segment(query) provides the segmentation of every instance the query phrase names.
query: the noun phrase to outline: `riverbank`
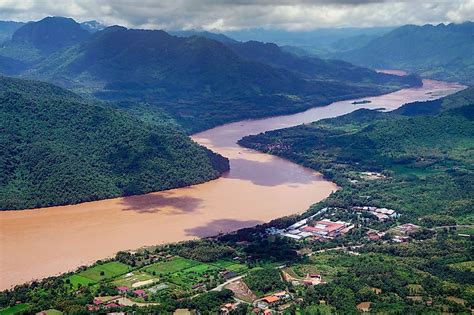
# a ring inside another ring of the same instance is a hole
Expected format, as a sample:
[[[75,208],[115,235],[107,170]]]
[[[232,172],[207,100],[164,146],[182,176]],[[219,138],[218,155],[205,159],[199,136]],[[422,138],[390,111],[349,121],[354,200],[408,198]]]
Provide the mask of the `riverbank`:
[[[0,272],[1,276],[0,289],[5,289],[17,284],[31,280],[61,273],[112,255],[118,251],[163,243],[185,240],[217,234],[255,225],[279,217],[303,212],[311,205],[324,199],[337,188],[335,184],[325,180],[320,174],[282,159],[239,147],[236,143],[243,136],[293,126],[325,118],[338,116],[360,108],[379,108],[394,109],[408,102],[438,98],[453,93],[463,87],[459,85],[425,79],[423,87],[403,90],[381,96],[365,98],[372,103],[355,106],[350,103],[356,100],[348,100],[296,114],[228,124],[194,135],[193,139],[230,159],[231,169],[229,173],[214,181],[189,187],[138,196],[105,200],[74,205],[22,211],[0,212]]]

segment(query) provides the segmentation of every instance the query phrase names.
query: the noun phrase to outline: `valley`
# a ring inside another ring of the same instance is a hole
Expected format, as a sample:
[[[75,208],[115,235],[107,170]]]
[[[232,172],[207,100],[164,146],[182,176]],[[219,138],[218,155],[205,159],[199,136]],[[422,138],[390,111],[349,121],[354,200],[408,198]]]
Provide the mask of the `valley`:
[[[319,173],[279,158],[240,147],[235,143],[242,137],[263,132],[312,122],[320,119],[339,116],[361,108],[382,108],[393,110],[408,102],[436,99],[463,89],[462,85],[424,79],[423,87],[406,89],[380,96],[362,98],[371,102],[356,106],[351,103],[360,99],[336,102],[324,107],[318,107],[296,114],[227,124],[194,135],[193,140],[230,159],[230,171],[221,178],[199,185],[136,196],[117,198],[71,205],[21,211],[5,211],[0,213],[0,272],[3,276],[0,289],[5,289],[20,283],[68,271],[123,250],[158,244],[198,238],[231,231],[265,222],[272,219],[305,211],[311,205],[324,199],[338,188],[335,184],[324,179]],[[31,261],[43,261],[32,266]]]

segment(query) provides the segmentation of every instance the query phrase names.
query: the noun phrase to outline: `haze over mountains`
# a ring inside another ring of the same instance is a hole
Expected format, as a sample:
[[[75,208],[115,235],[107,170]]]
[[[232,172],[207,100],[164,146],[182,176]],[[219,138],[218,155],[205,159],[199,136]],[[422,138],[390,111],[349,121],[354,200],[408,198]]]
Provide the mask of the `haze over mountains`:
[[[340,58],[356,64],[373,68],[387,68],[400,69],[417,73],[423,76],[450,81],[459,81],[470,84],[474,83],[474,22],[466,22],[461,24],[452,24],[426,25],[422,26],[408,25],[398,28],[369,42],[365,46],[344,52],[332,54],[333,57]]]
[[[418,78],[391,76],[341,62],[327,62],[315,57],[300,57],[284,52],[277,46],[255,42],[243,43],[232,41],[223,42],[201,36],[177,37],[158,30],[134,30],[116,26],[109,27],[94,33],[86,32],[80,24],[70,19],[58,17],[50,17],[37,22],[28,23],[14,33],[11,40],[4,43],[0,49],[0,56],[15,59],[22,62],[15,71],[24,77],[41,79],[96,96],[102,99],[150,103],[146,112],[140,111],[140,115],[146,115],[158,108],[166,111],[189,131],[201,130],[230,121],[300,111],[313,106],[322,105],[338,99],[377,94],[402,87],[421,84]]]

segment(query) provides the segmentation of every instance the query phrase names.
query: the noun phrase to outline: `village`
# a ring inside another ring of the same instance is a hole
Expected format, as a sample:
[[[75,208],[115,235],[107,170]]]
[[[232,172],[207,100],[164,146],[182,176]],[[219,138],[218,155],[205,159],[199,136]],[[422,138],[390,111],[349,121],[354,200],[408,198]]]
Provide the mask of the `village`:
[[[331,272],[326,269],[307,265],[279,265],[251,266],[239,256],[207,263],[174,255],[169,254],[147,254],[144,266],[137,268],[132,268],[127,264],[117,261],[106,262],[88,268],[67,278],[66,282],[72,290],[80,292],[85,288],[95,288],[96,295],[87,307],[89,312],[108,312],[125,307],[135,306],[140,308],[160,305],[161,300],[171,296],[178,300],[193,298],[207,292],[232,291],[234,301],[221,304],[219,313],[228,314],[238,309],[241,304],[251,308],[254,314],[281,314],[286,309],[300,304],[302,298],[287,290],[278,290],[257,294],[247,285],[246,276],[264,268],[278,271],[278,277],[288,288],[309,287],[329,283],[332,279]],[[421,227],[410,223],[393,226],[387,230],[381,231],[369,227],[372,223],[383,222],[394,222],[401,216],[394,210],[366,205],[368,206],[355,206],[349,209],[327,207],[308,217],[300,220],[283,229],[271,227],[265,229],[266,237],[275,236],[287,238],[293,241],[328,242],[341,238],[361,224],[365,226],[367,240],[374,241],[408,242],[413,234]],[[297,253],[311,260],[313,255],[324,253],[326,249],[315,252],[306,246]],[[192,309],[179,308],[173,314],[194,314]],[[348,254],[359,255],[349,248],[332,248],[333,250],[343,249]],[[340,218],[347,215],[347,211],[352,213],[353,220],[343,220]],[[358,308],[362,312],[371,307],[362,303]],[[352,246],[354,250],[364,245]],[[385,238],[390,233],[390,239]],[[325,301],[319,302],[324,306]]]
[[[355,227],[356,222],[349,222],[341,220],[332,220],[327,217],[336,216],[342,212],[351,212],[355,214],[360,214],[357,217],[357,224],[364,226],[367,230],[366,234],[369,240],[374,241],[378,241],[389,232],[393,237],[390,239],[394,242],[406,242],[410,240],[410,235],[419,230],[420,226],[411,223],[407,223],[393,227],[384,231],[380,231],[371,227],[372,223],[394,222],[401,216],[395,210],[391,209],[375,207],[376,206],[355,206],[350,209],[342,209],[331,207],[327,207],[322,209],[315,214],[296,222],[284,229],[269,228],[265,231],[269,235],[278,235],[282,237],[289,238],[297,241],[302,240],[318,241],[322,242],[339,238],[345,235]]]

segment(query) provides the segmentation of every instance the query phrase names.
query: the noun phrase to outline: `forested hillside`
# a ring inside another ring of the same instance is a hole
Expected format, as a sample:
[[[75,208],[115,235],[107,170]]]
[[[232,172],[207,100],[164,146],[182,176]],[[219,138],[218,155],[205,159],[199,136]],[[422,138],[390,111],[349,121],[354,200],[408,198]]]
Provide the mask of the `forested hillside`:
[[[186,135],[168,123],[155,121],[153,125],[148,125],[126,114],[89,103],[73,93],[45,83],[0,77],[0,146],[2,150],[0,157],[0,209],[21,209],[75,203],[124,195],[139,194],[204,182],[215,178],[228,169],[228,161],[191,141]]]
[[[335,53],[332,57],[343,59],[356,64],[375,68],[390,69],[401,69],[411,72],[415,72],[424,76],[443,80],[456,81],[472,84],[474,76],[474,22],[466,22],[461,24],[452,24],[426,25],[422,26],[410,25],[403,26],[371,41],[363,47],[340,53]]]
[[[339,202],[355,205],[362,204],[369,195],[371,203],[399,209],[407,219],[425,215],[436,214],[457,217],[460,221],[472,220],[474,194],[474,103],[467,105],[474,95],[474,88],[466,90],[438,101],[409,104],[392,113],[384,113],[368,110],[362,110],[337,118],[317,122],[310,124],[248,137],[241,140],[242,145],[288,158],[294,161],[321,171],[325,176],[334,180],[345,189],[334,195],[332,202]],[[364,180],[360,172],[378,172],[384,174],[384,180]]]
[[[323,80],[344,82],[348,84],[357,85],[386,85],[387,87],[391,84],[395,87],[402,85],[410,86],[419,84],[418,78],[414,76],[396,76],[380,73],[370,69],[361,67],[339,60],[324,60],[320,58],[312,56],[299,56],[285,51],[275,44],[271,43],[265,43],[254,41],[249,41],[244,43],[236,42],[228,42],[226,45],[234,52],[241,57],[245,59],[266,64],[278,68],[282,68],[298,74],[307,79]]]

